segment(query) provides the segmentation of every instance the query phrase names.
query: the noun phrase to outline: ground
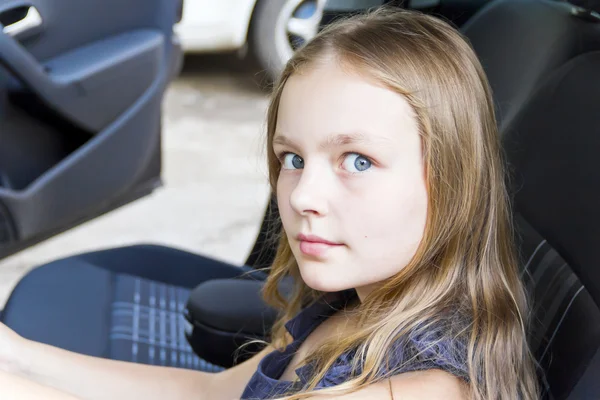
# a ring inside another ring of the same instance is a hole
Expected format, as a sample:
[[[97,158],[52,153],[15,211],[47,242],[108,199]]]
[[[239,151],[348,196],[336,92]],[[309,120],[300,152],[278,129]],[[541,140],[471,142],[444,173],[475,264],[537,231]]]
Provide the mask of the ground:
[[[186,59],[183,73],[170,87],[164,100],[163,155],[163,177],[165,185],[150,196],[122,208],[15,255],[0,262],[0,308],[4,303],[13,287],[24,274],[32,268],[48,261],[85,251],[137,243],[153,243],[169,245],[210,256],[239,265],[243,263],[257,234],[269,193],[263,147],[264,120],[268,95],[257,87],[256,76],[250,70],[237,65],[241,62],[231,55],[197,56]]]

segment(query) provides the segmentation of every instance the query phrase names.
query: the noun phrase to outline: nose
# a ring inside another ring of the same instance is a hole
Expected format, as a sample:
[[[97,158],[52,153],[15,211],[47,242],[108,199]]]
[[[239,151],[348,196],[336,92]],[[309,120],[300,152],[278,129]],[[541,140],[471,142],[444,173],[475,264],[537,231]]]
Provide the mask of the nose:
[[[290,203],[295,212],[304,216],[313,215],[322,216],[327,214],[329,210],[328,203],[328,187],[330,188],[331,184],[327,182],[327,173],[322,170],[312,169],[306,167],[302,170],[302,174],[297,183],[290,196]]]

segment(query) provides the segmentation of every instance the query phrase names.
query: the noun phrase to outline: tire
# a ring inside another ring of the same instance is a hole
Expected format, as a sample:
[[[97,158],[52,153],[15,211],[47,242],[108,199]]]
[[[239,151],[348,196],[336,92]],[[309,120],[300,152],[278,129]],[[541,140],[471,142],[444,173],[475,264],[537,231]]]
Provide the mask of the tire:
[[[323,13],[324,0],[259,0],[254,10],[251,22],[248,42],[251,55],[259,68],[265,72],[267,80],[271,82],[277,77],[295,50],[316,35]],[[293,25],[300,28],[295,32],[302,32],[302,36],[292,34],[289,29],[291,25],[289,23],[291,19],[301,24]]]

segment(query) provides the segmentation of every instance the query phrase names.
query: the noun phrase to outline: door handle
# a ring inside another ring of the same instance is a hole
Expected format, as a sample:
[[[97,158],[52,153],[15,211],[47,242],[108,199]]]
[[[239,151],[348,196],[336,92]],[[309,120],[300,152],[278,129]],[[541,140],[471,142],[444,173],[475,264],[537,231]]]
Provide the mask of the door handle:
[[[80,122],[76,115],[72,115],[73,113],[70,106],[70,102],[79,97],[80,89],[79,91],[78,82],[62,82],[53,78],[42,64],[19,42],[18,38],[6,33],[6,27],[0,23],[0,65],[7,69],[24,86],[39,96],[42,101],[56,109],[60,113],[76,123]],[[22,17],[20,20],[27,19]],[[31,29],[26,32],[32,32]]]
[[[25,33],[37,30],[42,26],[43,22],[42,16],[39,12],[36,7],[32,6],[27,6],[22,18],[8,24],[4,26],[3,33],[15,38],[20,36]],[[22,13],[19,15],[23,15]]]

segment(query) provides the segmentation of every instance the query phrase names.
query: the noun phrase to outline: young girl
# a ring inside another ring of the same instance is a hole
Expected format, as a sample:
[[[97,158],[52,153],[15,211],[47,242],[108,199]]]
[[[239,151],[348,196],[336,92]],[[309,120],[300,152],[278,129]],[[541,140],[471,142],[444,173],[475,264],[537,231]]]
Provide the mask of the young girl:
[[[524,321],[527,311],[524,291],[518,277],[502,163],[490,89],[476,55],[460,34],[441,20],[414,12],[380,10],[332,24],[295,54],[276,85],[268,113],[268,156],[271,185],[277,196],[281,230],[277,255],[263,293],[268,302],[282,309],[282,318],[274,326],[270,345],[250,360],[216,375],[92,359],[39,344],[26,344],[6,329],[2,333],[4,368],[15,375],[3,375],[0,391],[12,384],[17,397],[34,390],[47,390],[29,380],[84,398],[307,399],[537,399],[534,364],[527,346]],[[296,287],[289,299],[278,292],[280,280],[291,275]],[[9,342],[24,352],[19,357],[6,350]],[[18,357],[26,359],[27,367],[19,366]]]

